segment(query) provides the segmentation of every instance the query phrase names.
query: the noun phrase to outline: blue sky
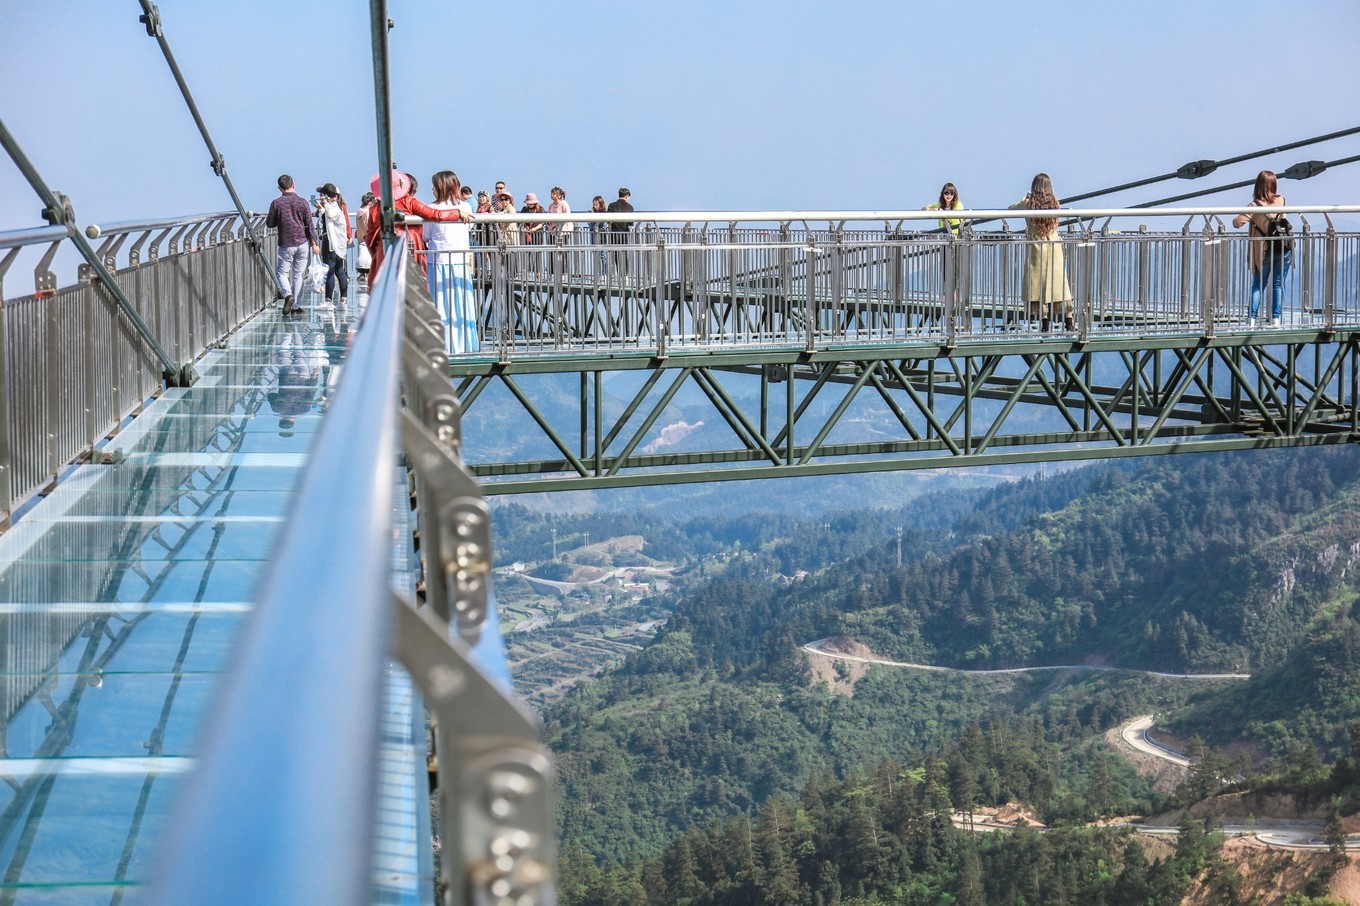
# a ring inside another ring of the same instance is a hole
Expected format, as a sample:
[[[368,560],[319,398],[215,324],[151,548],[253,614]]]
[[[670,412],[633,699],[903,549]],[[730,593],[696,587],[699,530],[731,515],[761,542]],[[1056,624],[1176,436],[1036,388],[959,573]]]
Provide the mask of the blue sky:
[[[1172,170],[1189,160],[1230,156],[1360,124],[1355,86],[1360,85],[1360,4],[1352,2],[1121,3],[709,2],[467,3],[393,0],[394,158],[427,186],[430,173],[448,166],[478,189],[504,178],[518,198],[561,184],[577,210],[627,184],[639,209],[912,209],[932,200],[944,180],[956,181],[969,207],[1005,206],[1023,194],[1034,171],[1047,170],[1062,196]],[[222,210],[230,204],[154,40],[144,33],[136,0],[9,1],[0,33],[0,114],[49,183],[71,195],[82,224]],[[349,198],[362,193],[376,162],[366,1],[164,0],[159,4],[167,36],[247,207],[266,208],[278,173],[291,172],[304,189],[333,180]],[[1360,163],[1282,189],[1293,203],[1360,203]],[[8,159],[0,157],[0,230],[38,225],[39,203]],[[1360,135],[1221,171],[1203,181],[1210,186],[1250,178],[1259,168],[1360,154]],[[1133,202],[1188,189],[1178,180],[1107,202]]]

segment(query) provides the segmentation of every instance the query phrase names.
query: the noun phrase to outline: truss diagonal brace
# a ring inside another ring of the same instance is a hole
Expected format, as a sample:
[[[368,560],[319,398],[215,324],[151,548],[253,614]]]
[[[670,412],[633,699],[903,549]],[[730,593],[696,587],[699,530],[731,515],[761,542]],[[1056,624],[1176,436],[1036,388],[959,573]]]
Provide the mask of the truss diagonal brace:
[[[509,374],[501,375],[506,386],[554,444],[580,476],[585,477],[588,471],[579,458],[567,447],[551,424],[546,419]]]
[[[274,271],[264,254],[263,248],[247,213],[227,173],[224,160],[214,143],[195,103],[192,95],[164,36],[158,9],[150,0],[140,0],[144,13],[139,19],[145,26],[148,35],[156,39],[166,61],[194,120],[212,156],[210,166],[215,174],[222,179],[249,236],[249,243],[256,253],[256,257],[271,285],[277,286]]]

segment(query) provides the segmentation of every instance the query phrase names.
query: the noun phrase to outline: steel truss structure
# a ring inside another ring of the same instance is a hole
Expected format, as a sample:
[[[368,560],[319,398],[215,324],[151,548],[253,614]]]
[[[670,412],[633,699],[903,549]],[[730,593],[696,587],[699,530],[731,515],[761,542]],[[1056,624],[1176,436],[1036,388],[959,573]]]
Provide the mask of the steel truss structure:
[[[464,417],[468,464],[491,495],[841,473],[1009,464],[1353,442],[1360,434],[1356,403],[1360,385],[1356,348],[1360,331],[1293,331],[1245,336],[1110,339],[1084,343],[1049,337],[948,347],[918,345],[818,351],[755,351],[683,356],[576,356],[503,362],[453,361],[451,368]],[[493,409],[502,427],[510,420],[515,443],[476,436]],[[666,443],[664,426],[697,424],[722,428],[693,432],[678,443]],[[575,375],[575,393],[566,392],[564,376]]]

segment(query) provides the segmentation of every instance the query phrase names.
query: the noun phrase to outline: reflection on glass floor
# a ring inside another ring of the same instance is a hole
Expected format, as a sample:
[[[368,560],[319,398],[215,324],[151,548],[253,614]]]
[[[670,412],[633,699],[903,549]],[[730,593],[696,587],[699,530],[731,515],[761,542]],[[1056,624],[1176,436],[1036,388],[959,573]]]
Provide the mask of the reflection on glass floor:
[[[250,605],[253,588],[277,537],[337,379],[358,310],[343,306],[285,319],[277,309],[267,310],[196,364],[201,378],[193,388],[169,390],[106,445],[112,463],[79,466],[0,538],[0,773],[6,785],[0,800],[0,906],[11,903],[112,904],[135,900],[177,786],[193,765],[193,746]],[[411,708],[411,695],[398,686],[395,696]]]

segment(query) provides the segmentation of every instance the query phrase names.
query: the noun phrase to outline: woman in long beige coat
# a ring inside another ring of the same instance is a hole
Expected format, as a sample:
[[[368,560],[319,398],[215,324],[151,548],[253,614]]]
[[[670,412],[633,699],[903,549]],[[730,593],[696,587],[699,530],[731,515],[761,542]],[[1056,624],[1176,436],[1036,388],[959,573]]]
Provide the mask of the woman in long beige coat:
[[[1023,297],[1027,303],[1029,319],[1041,319],[1041,330],[1048,331],[1052,320],[1062,316],[1065,330],[1074,330],[1071,306],[1072,293],[1066,276],[1063,248],[1058,233],[1058,217],[1026,219],[1027,248],[1022,281]],[[1057,210],[1059,206],[1050,177],[1043,172],[1033,178],[1030,192],[1020,202],[1010,205],[1008,209]]]

